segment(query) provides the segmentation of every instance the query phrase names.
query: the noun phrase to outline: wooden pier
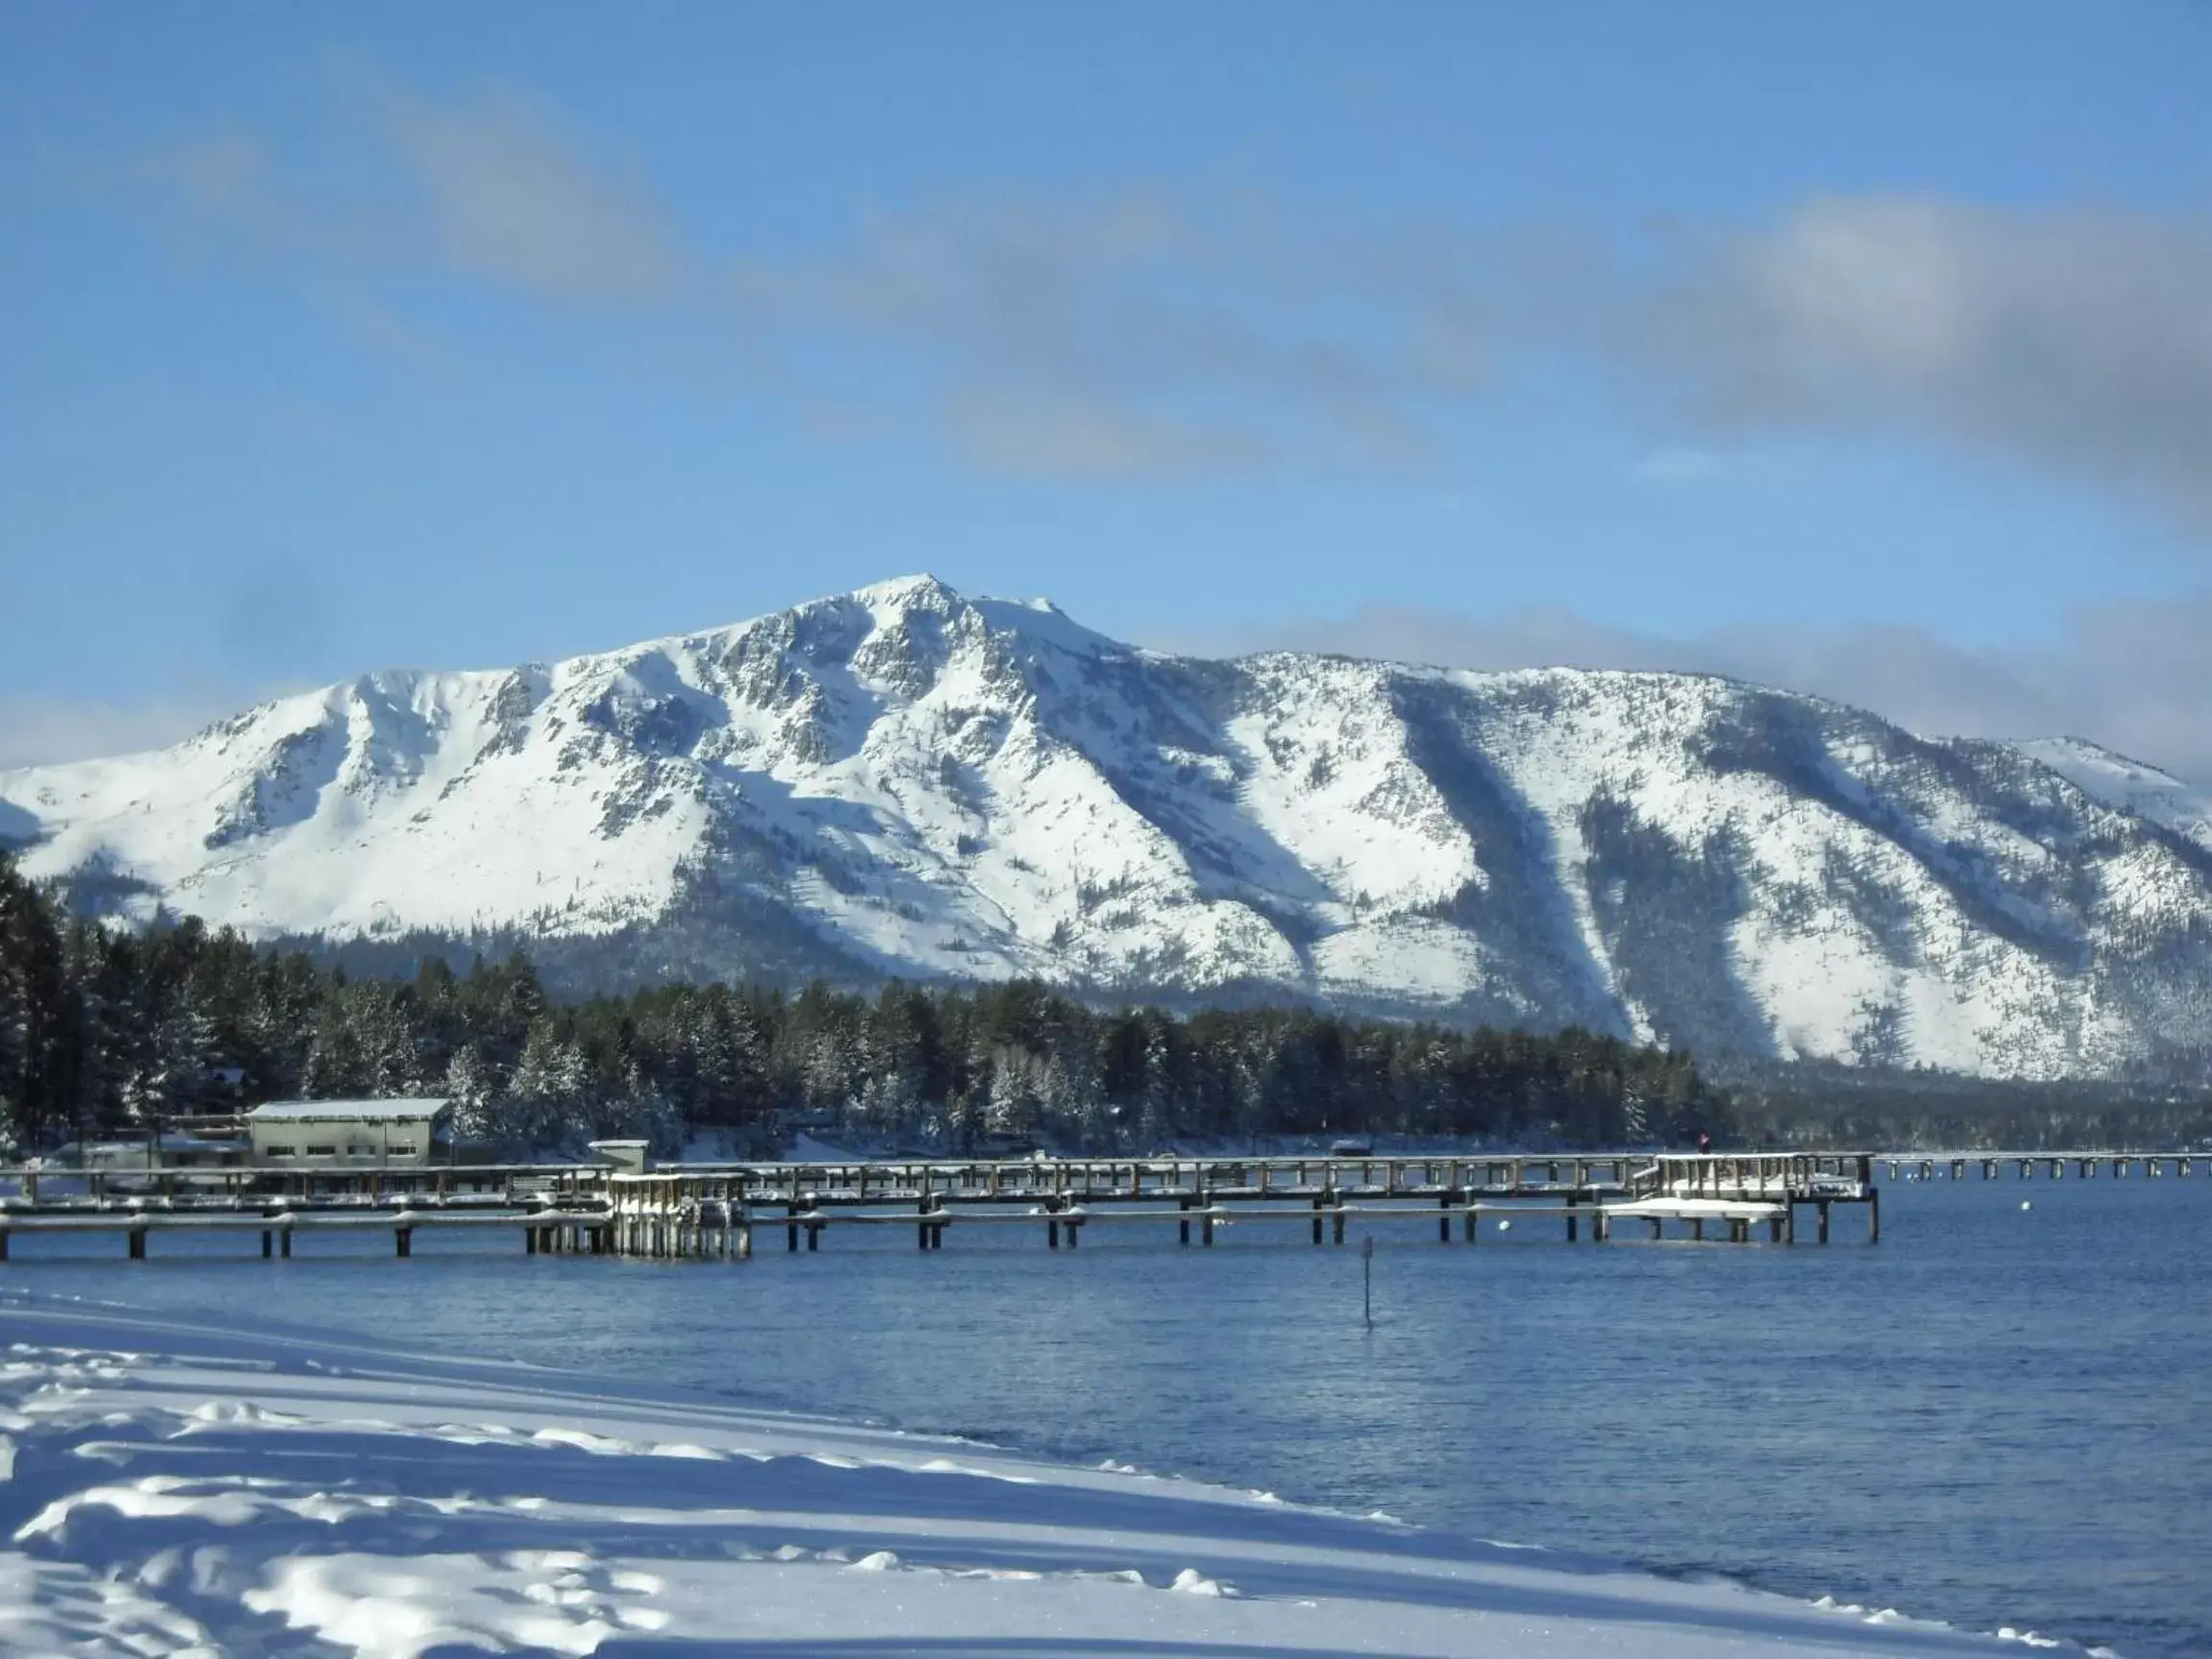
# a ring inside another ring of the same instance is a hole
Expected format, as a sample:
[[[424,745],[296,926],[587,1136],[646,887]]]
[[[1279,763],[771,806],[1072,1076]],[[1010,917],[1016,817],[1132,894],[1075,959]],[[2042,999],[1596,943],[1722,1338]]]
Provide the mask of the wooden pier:
[[[1350,1221],[1435,1228],[1439,1243],[1478,1244],[1487,1220],[1498,1230],[1541,1223],[1568,1242],[1608,1243],[1623,1222],[1632,1238],[1749,1242],[1762,1227],[1769,1242],[1795,1243],[1800,1212],[1813,1211],[1813,1238],[1827,1244],[1835,1205],[1863,1206],[1868,1242],[1879,1242],[1880,1217],[1873,1153],[1687,1154],[1618,1153],[1363,1157],[951,1160],[671,1166],[637,1173],[593,1165],[421,1167],[241,1167],[135,1171],[0,1170],[0,1262],[12,1235],[122,1233],[132,1259],[145,1258],[151,1234],[183,1231],[258,1235],[262,1256],[291,1257],[296,1236],[389,1230],[396,1257],[411,1257],[417,1232],[441,1229],[518,1230],[529,1253],[746,1260],[759,1229],[781,1234],[785,1252],[818,1251],[832,1227],[913,1227],[918,1250],[942,1250],[949,1231],[978,1226],[1031,1227],[1048,1249],[1076,1249],[1091,1226],[1174,1225],[1180,1244],[1208,1247],[1226,1225],[1278,1225],[1317,1244],[1344,1244]]]

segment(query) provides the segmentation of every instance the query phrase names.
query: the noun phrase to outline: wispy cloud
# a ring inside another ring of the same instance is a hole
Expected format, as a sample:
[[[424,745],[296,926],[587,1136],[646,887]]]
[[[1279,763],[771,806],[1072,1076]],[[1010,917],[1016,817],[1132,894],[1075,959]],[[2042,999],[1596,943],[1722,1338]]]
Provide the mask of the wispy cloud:
[[[1035,389],[971,389],[947,397],[939,413],[944,438],[953,452],[984,471],[1021,477],[1107,480],[1201,478],[1263,470],[1282,462],[1283,446],[1264,431],[1229,424],[1190,421],[1162,411],[1117,407],[1109,400]]]
[[[1371,606],[1338,619],[1288,619],[1222,634],[1161,632],[1152,641],[1166,648],[1217,653],[1284,647],[1476,669],[1566,666],[1709,672],[1812,693],[1870,709],[1926,734],[2001,737],[2080,735],[2212,787],[2212,677],[2203,643],[2212,637],[2212,591],[2172,601],[2114,603],[2073,612],[2056,642],[2037,648],[1971,647],[1911,626],[1762,624],[1671,636],[1601,624],[1562,609],[1528,610],[1483,617],[1417,607]]]
[[[373,82],[334,102],[347,115],[341,137],[351,146],[349,164],[325,170],[344,185],[301,177],[261,136],[229,127],[142,156],[133,177],[170,222],[204,247],[227,241],[239,252],[307,258],[339,267],[351,277],[431,266],[537,300],[640,303],[672,300],[694,270],[695,253],[653,187],[637,171],[597,156],[541,103],[517,89],[495,86],[443,100]]]
[[[1638,477],[1652,482],[1673,484],[1705,482],[1719,478],[1729,469],[1731,458],[1719,452],[1694,448],[1666,448],[1653,451],[1640,458],[1633,469]]]
[[[268,147],[257,137],[233,128],[228,128],[156,151],[143,158],[138,169],[140,179],[182,209],[217,219],[259,218],[273,196],[273,169]]]
[[[671,295],[685,277],[692,257],[669,216],[645,180],[592,158],[538,103],[512,89],[493,89],[466,99],[443,103],[395,91],[380,100],[380,125],[428,208],[437,253],[454,268],[490,281],[553,299],[582,301],[648,301]]]
[[[969,466],[1019,474],[1169,479],[1296,469],[1375,474],[1451,468],[1459,411],[1523,390],[1543,364],[1571,361],[1611,384],[1646,425],[1645,477],[1673,483],[1722,479],[1719,458],[1770,440],[1837,435],[1948,445],[2151,507],[2212,546],[2212,218],[2105,206],[2000,207],[1930,195],[1810,198],[1744,227],[1665,225],[1586,235],[1308,213],[1282,200],[1189,184],[968,194],[870,208],[812,247],[709,249],[641,170],[596,146],[542,101],[512,87],[438,98],[372,82],[368,93],[335,101],[366,163],[345,192],[311,188],[256,134],[225,128],[148,157],[139,174],[176,221],[257,250],[318,257],[359,272],[426,264],[532,301],[667,313],[816,421],[855,431],[920,430]]]
[[[979,466],[1014,472],[1166,477],[1258,472],[1290,465],[1315,469],[1401,470],[1435,466],[1442,452],[1436,416],[1478,393],[1485,369],[1471,342],[1445,343],[1443,318],[1398,296],[1401,276],[1379,244],[1315,235],[1262,201],[1201,203],[1159,188],[1033,196],[980,196],[866,215],[849,239],[796,258],[745,258],[734,269],[732,291],[744,313],[801,370],[862,349],[890,363],[922,389],[911,408],[950,447]]]

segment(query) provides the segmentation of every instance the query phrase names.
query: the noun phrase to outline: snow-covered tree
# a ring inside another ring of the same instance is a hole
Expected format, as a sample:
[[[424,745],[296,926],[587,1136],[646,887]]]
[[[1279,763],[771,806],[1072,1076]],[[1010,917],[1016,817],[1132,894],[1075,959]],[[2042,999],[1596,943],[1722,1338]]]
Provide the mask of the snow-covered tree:
[[[1034,1134],[1040,1123],[1045,1069],[1035,1056],[1019,1047],[999,1046],[990,1055],[990,1085],[983,1111],[983,1128],[986,1133],[998,1138],[1023,1139]]]
[[[589,1137],[592,1078],[585,1057],[574,1042],[561,1035],[549,1018],[533,1025],[510,1083],[494,1113],[497,1139],[517,1152],[547,1150],[574,1144]]]
[[[448,1065],[445,1081],[445,1094],[451,1103],[453,1134],[464,1141],[488,1142],[496,1139],[500,1129],[496,1110],[499,1092],[498,1081],[474,1043],[469,1043],[456,1049]]]

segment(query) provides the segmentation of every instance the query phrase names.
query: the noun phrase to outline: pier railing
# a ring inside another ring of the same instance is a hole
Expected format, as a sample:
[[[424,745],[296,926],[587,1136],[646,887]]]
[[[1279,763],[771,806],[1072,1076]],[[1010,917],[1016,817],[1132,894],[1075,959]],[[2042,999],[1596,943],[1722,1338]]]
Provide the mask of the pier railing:
[[[604,1164],[407,1165],[349,1164],[73,1169],[37,1166],[0,1167],[0,1211],[93,1209],[115,1203],[195,1209],[253,1209],[277,1201],[342,1206],[508,1207],[550,1202],[612,1204],[616,1190],[663,1192],[746,1203],[788,1203],[802,1196],[843,1205],[933,1198],[981,1204],[1058,1199],[1101,1202],[1195,1198],[1254,1201],[1336,1196],[1391,1199],[1456,1194],[1573,1197],[1579,1202],[1667,1196],[1730,1198],[1855,1196],[1872,1183],[1875,1155],[1863,1153],[1729,1153],[1600,1152],[1573,1154],[969,1159],[942,1158],[674,1164],[631,1173]]]

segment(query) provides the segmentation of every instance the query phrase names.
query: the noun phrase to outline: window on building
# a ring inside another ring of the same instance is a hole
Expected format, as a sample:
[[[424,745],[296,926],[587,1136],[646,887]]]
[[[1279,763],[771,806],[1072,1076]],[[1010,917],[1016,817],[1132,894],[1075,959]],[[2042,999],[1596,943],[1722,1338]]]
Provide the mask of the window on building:
[[[411,1157],[417,1154],[418,1149],[415,1144],[408,1142],[393,1142],[388,1149],[390,1154],[397,1157]]]
[[[312,1157],[335,1157],[339,1150],[335,1144],[308,1144],[305,1148],[305,1155]]]
[[[295,1148],[290,1144],[270,1143],[264,1147],[264,1155],[271,1158],[289,1158],[295,1155]]]

